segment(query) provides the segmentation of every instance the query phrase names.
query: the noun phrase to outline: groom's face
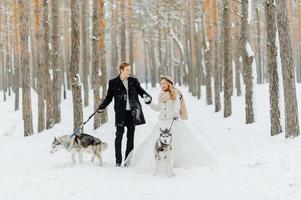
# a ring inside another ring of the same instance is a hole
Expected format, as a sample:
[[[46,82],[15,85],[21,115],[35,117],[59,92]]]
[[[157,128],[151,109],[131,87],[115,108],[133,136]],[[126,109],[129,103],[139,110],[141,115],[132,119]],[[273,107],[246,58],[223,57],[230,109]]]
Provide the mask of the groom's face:
[[[126,78],[130,77],[131,73],[131,66],[127,66],[123,69],[121,69],[121,76]]]

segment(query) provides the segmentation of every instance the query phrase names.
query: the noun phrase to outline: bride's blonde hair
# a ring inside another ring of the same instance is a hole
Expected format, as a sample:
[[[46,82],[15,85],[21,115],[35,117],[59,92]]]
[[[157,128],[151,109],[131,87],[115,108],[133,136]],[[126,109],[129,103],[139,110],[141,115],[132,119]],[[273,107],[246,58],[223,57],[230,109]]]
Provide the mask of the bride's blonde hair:
[[[165,77],[161,77],[161,81],[163,80],[167,81],[167,87],[168,85],[167,90],[167,91],[170,95],[170,98],[174,101],[176,98],[176,90],[174,86],[173,87],[173,83],[169,78]]]

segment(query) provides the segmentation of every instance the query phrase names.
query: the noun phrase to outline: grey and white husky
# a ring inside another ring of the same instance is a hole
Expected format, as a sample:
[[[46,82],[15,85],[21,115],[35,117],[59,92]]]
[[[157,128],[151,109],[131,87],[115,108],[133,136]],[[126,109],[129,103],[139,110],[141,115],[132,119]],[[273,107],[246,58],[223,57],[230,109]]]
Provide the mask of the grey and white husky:
[[[160,135],[158,139],[155,144],[155,149],[154,147],[155,153],[156,168],[154,174],[155,175],[156,175],[159,169],[159,167],[161,164],[165,165],[167,175],[170,176],[175,176],[172,166],[172,135],[170,131],[170,129],[164,129],[163,131],[160,127]]]
[[[54,137],[54,141],[52,142],[52,146],[51,153],[53,153],[59,150],[60,149],[64,149],[71,153],[73,163],[76,163],[75,156],[77,153],[79,157],[79,162],[82,163],[83,161],[83,152],[92,153],[92,157],[91,162],[93,162],[95,158],[96,157],[99,161],[100,167],[102,164],[102,154],[107,148],[107,143],[103,142],[99,139],[90,135],[82,133],[71,136],[69,135],[64,135],[60,137]]]

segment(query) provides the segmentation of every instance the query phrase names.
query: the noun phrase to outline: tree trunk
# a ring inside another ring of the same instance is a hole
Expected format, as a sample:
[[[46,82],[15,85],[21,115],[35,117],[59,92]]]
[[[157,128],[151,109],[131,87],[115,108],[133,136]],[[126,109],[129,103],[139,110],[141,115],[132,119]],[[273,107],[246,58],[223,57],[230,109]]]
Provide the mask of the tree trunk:
[[[43,0],[43,18],[42,16],[43,25],[42,38],[44,39],[42,53],[43,51],[43,66],[44,64],[43,70],[44,68],[43,76],[45,92],[47,96],[45,94],[46,106],[46,129],[52,128],[54,124],[53,105],[53,94],[52,81],[50,71],[51,71],[50,60],[51,53],[49,47],[49,28],[50,26],[48,20],[48,9],[49,5],[48,0]]]
[[[242,55],[241,44],[241,38],[240,34],[241,24],[238,22],[241,20],[240,16],[235,13],[233,15],[233,20],[236,21],[235,25],[233,29],[234,40],[233,45],[234,46],[233,51],[233,58],[235,66],[235,82],[236,96],[240,96],[242,95],[241,88],[241,65],[242,67],[241,63],[242,63],[240,59]],[[232,3],[233,7],[232,9],[236,10],[237,14],[239,12],[241,12],[239,8],[240,8],[239,4],[242,3],[237,1]]]
[[[154,41],[150,38],[149,37],[150,42],[149,49],[150,57],[149,55],[150,59],[151,73],[151,85],[152,87],[156,87],[157,81],[157,72],[155,56],[154,48],[153,44],[154,46]],[[152,31],[151,33],[148,34],[152,35]]]
[[[117,37],[117,18],[116,5],[115,0],[112,0],[111,7],[111,18],[112,22],[111,27],[111,57],[112,75],[115,76],[118,72],[118,54],[119,56],[118,52]]]
[[[224,117],[229,117],[231,114],[232,116],[231,90],[232,70],[231,64],[230,49],[230,33],[230,19],[230,0],[224,0],[223,20],[224,38]]]
[[[65,51],[64,49],[65,61],[65,67],[66,75],[65,79],[67,84],[66,85],[68,90],[72,89],[71,88],[70,68],[69,65],[70,67],[71,49],[71,41],[70,20],[70,15],[69,2],[63,2],[65,3],[64,8],[64,43]]]
[[[83,112],[82,103],[81,90],[81,86],[79,82],[79,50],[80,46],[79,44],[80,40],[79,33],[79,8],[78,1],[76,0],[71,0],[71,53],[70,74],[72,91],[73,105],[73,113],[74,129],[78,129],[81,127],[83,120]]]
[[[129,42],[129,63],[134,67],[135,67],[134,52],[134,34],[132,24],[133,23],[132,20],[132,0],[128,0],[128,32],[129,36],[128,40],[129,38],[128,44]]]
[[[271,1],[272,0],[266,0],[266,13],[267,35],[267,59],[268,63],[269,81],[270,104],[270,110],[271,132],[271,136],[276,135],[282,132],[282,130],[280,122],[279,99],[279,80],[277,68],[277,58],[276,35],[276,30],[277,32],[276,24],[276,20],[275,7]]]
[[[205,75],[206,93],[206,101],[207,105],[212,105],[212,97],[211,80],[211,69],[212,65],[211,56],[211,52],[210,48],[212,48],[212,44],[211,40],[209,43],[208,39],[208,35],[206,31],[206,27],[209,27],[210,25],[207,26],[205,23],[205,19],[204,21],[204,49],[205,47],[204,52],[205,70]]]
[[[121,62],[127,62],[127,58],[126,45],[126,19],[125,10],[126,4],[125,0],[120,0],[120,14],[121,20],[120,37],[121,53]]]
[[[241,39],[242,39],[241,43],[242,47],[241,48],[242,52],[243,64],[244,77],[245,85],[245,116],[246,124],[252,123],[254,122],[253,101],[253,82],[252,69],[253,55],[249,55],[247,48],[248,40],[247,42],[248,26],[249,28],[248,21],[248,1],[250,0],[243,0],[242,3],[242,7],[241,28]]]
[[[241,73],[241,63],[240,58],[241,54],[240,47],[240,39],[237,39],[236,43],[236,47],[235,54],[236,54],[234,59],[235,65],[235,82],[236,94],[237,96],[241,96],[242,95],[241,88],[241,77],[240,79]]]
[[[43,54],[38,51],[37,52],[37,64],[37,83],[38,103],[38,132],[44,131],[45,127],[45,103],[44,98],[45,100],[44,92],[43,81],[43,72],[44,72],[42,60],[43,58]],[[35,0],[35,37],[37,44],[37,48],[38,50],[43,49],[42,43],[43,41],[41,37],[42,28],[41,23],[41,13],[42,13],[41,9],[42,5],[42,0]]]
[[[52,0],[52,5],[51,3],[52,9],[52,58],[53,78],[53,111],[54,123],[58,123],[61,121],[60,106],[60,101],[61,95],[60,97],[61,91],[60,93],[61,87],[60,75],[61,73],[61,68],[59,65],[59,38],[60,40],[59,33],[59,0]]]
[[[30,73],[29,52],[28,38],[29,34],[29,16],[28,14],[30,10],[29,9],[29,5],[27,1],[23,0],[19,0],[20,18],[20,38],[21,46],[20,44],[21,50],[21,61],[22,83],[22,106],[24,126],[24,136],[29,136],[33,134],[32,114],[31,105],[31,100],[30,79]]]
[[[294,71],[292,53],[292,48],[290,32],[290,27],[289,23],[288,16],[287,0],[277,0],[277,21],[279,34],[280,48],[281,61],[282,65],[283,88],[284,94],[285,116],[285,132],[286,138],[290,137],[294,137],[298,136],[300,132],[299,128],[298,113],[298,108],[296,94],[295,76]]]
[[[89,69],[88,54],[89,50],[88,45],[88,9],[89,1],[87,0],[83,0],[81,1],[82,13],[82,28],[81,32],[82,36],[82,61],[83,77],[84,97],[84,105],[85,107],[89,105],[89,86],[88,81]]]
[[[219,50],[218,46],[218,42],[216,40],[215,45],[215,60],[214,64],[215,68],[214,73],[214,89],[215,107],[215,112],[219,112],[221,109],[220,91],[219,77],[220,71],[219,57],[218,54]]]
[[[213,23],[213,27],[212,29],[213,33],[211,37],[215,40],[215,42],[211,44],[214,44],[214,47],[212,51],[213,53],[212,58],[213,56],[214,62],[214,90],[215,108],[215,112],[219,112],[221,109],[220,90],[219,76],[220,72],[219,53],[219,49],[220,49],[218,41],[219,30],[218,21],[218,14],[217,1],[215,0],[213,1],[212,2],[212,13]]]
[[[19,17],[18,13],[19,13],[17,4],[17,0],[14,0],[13,3],[13,11],[14,15],[13,19],[14,23],[14,66],[14,83],[15,89],[14,87],[15,93],[15,111],[18,110],[19,110],[19,85],[20,75],[20,41],[19,22]]]
[[[104,37],[105,22],[104,11],[104,0],[94,0],[93,13],[93,61],[92,59],[93,65],[93,80],[94,102],[94,109],[96,110],[104,97],[107,89],[106,84],[107,86],[106,55]],[[94,118],[94,129],[97,129],[99,126],[107,121],[107,111],[101,114],[96,114]],[[101,91],[100,89],[101,86]]]
[[[257,25],[257,51],[258,49],[257,58],[257,83],[262,84],[264,81],[264,77],[262,61],[262,55],[261,38],[261,33],[260,20],[260,16],[259,7],[256,7],[256,11]]]

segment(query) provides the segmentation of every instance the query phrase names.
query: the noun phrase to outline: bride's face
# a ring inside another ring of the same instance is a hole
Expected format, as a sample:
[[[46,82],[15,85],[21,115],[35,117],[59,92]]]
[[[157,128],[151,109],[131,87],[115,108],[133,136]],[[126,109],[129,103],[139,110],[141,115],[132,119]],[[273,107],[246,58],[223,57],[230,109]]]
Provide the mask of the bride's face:
[[[168,82],[164,79],[163,78],[160,82],[161,89],[164,91],[168,89]]]

